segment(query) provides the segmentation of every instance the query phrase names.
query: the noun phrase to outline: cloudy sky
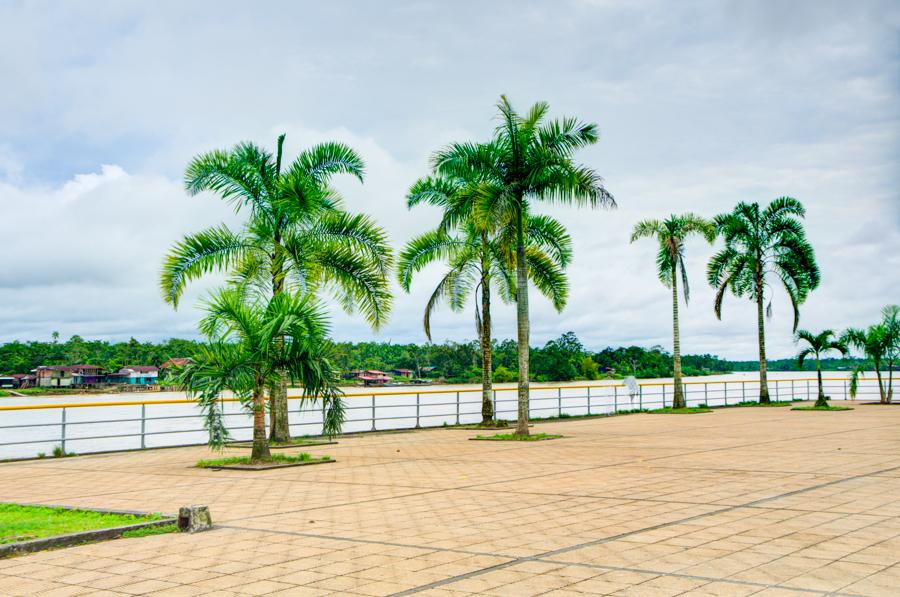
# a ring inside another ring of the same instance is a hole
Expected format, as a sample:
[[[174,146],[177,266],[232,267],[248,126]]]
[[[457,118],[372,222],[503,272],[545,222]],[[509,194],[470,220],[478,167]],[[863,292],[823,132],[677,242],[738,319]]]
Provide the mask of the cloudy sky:
[[[414,180],[427,172],[428,154],[451,140],[485,139],[494,127],[494,103],[503,92],[523,111],[535,100],[547,100],[555,115],[573,115],[599,124],[602,141],[578,156],[601,173],[620,206],[614,212],[547,208],[568,226],[574,240],[571,302],[561,315],[539,297],[532,300],[534,345],[573,329],[587,346],[671,344],[670,296],[655,278],[653,243],[629,245],[627,235],[636,220],[690,210],[711,216],[742,200],[765,202],[783,194],[798,197],[808,206],[807,225],[823,271],[823,283],[803,307],[801,325],[812,329],[867,324],[885,303],[900,302],[900,7],[896,2],[708,1],[406,2],[53,2],[0,0],[0,341],[49,338],[51,332],[117,340],[192,336],[199,313],[193,306],[213,282],[196,285],[177,313],[161,301],[157,282],[162,255],[185,232],[241,219],[214,196],[187,197],[182,187],[183,169],[193,154],[248,139],[272,147],[278,133],[286,132],[288,153],[321,140],[336,139],[352,144],[367,161],[366,184],[339,181],[349,209],[370,214],[387,229],[396,247],[438,219],[427,207],[407,212],[403,194]],[[713,249],[696,240],[688,248],[693,300],[682,315],[683,351],[751,359],[755,353],[754,308],[749,301],[727,298],[722,322],[715,319],[703,271]],[[376,335],[355,317],[334,311],[334,333],[338,339],[422,342],[421,311],[440,269],[423,273],[408,296],[399,292],[391,322]],[[789,302],[777,291],[769,333],[772,357],[793,354]],[[472,338],[472,314],[442,312],[434,323],[436,341]],[[495,336],[515,336],[513,309],[501,306],[495,316]]]

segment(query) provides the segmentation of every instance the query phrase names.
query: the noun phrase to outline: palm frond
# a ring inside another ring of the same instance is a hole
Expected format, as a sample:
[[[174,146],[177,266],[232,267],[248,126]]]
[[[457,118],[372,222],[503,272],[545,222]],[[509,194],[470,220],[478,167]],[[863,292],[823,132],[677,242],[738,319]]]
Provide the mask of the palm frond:
[[[526,250],[526,259],[529,277],[540,292],[549,299],[557,311],[562,311],[566,304],[569,290],[568,280],[562,268],[550,258],[547,254],[533,246],[528,246]]]
[[[365,167],[363,160],[352,148],[345,144],[337,142],[323,142],[315,145],[302,151],[292,163],[287,171],[287,175],[297,178],[307,178],[318,184],[326,183],[334,174],[350,174],[363,183]]]
[[[213,271],[225,271],[236,266],[247,253],[255,250],[254,245],[248,240],[233,232],[224,224],[185,237],[172,248],[164,260],[160,280],[160,284],[164,300],[177,307],[180,298],[188,282]]]
[[[444,259],[449,259],[451,255],[463,245],[463,241],[447,234],[439,229],[427,232],[412,239],[408,242],[399,256],[397,274],[400,285],[405,291],[409,292],[413,275],[429,264]]]

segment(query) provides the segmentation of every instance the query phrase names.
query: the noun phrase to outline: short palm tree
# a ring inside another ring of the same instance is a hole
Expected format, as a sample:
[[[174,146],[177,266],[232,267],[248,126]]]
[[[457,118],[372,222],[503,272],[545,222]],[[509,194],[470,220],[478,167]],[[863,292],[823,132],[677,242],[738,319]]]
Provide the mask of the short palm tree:
[[[451,178],[469,179],[483,177],[488,181],[477,205],[482,222],[491,218],[515,223],[518,375],[518,411],[516,435],[528,436],[529,398],[529,323],[527,245],[526,236],[527,218],[532,200],[593,206],[615,206],[614,197],[604,188],[601,177],[592,169],[574,162],[574,155],[577,150],[598,142],[598,126],[571,118],[548,120],[549,105],[543,102],[535,103],[525,115],[518,114],[504,95],[497,104],[500,121],[490,142],[481,144],[467,143],[453,144],[434,155],[433,166],[436,173]]]
[[[475,310],[476,331],[480,339],[482,355],[482,425],[491,425],[494,416],[492,398],[491,285],[494,279],[499,284],[501,298],[507,302],[513,301],[516,293],[514,278],[515,260],[509,231],[515,228],[492,222],[479,222],[470,209],[474,185],[458,180],[429,178],[418,181],[412,188],[408,199],[409,207],[424,202],[443,207],[444,213],[441,226],[412,239],[401,253],[398,264],[398,276],[401,287],[409,293],[413,275],[430,263],[447,260],[449,268],[438,284],[426,305],[423,322],[426,335],[431,341],[430,323],[432,312],[442,299],[447,300],[453,310],[461,310],[473,290],[480,295],[480,309]],[[559,312],[567,300],[568,284],[564,271],[571,257],[571,240],[565,228],[555,219],[544,216],[528,216],[526,259],[530,278],[542,294],[548,297]]]
[[[882,311],[882,321],[863,330],[854,328],[848,329],[842,336],[842,341],[858,349],[870,360],[875,371],[879,389],[880,402],[889,405],[892,401],[893,389],[892,385],[894,365],[900,360],[900,306],[894,305],[888,305]],[[853,371],[849,388],[851,396],[855,399],[858,391],[859,383],[867,368],[866,363],[859,366]],[[883,378],[883,371],[887,368],[887,382]]]
[[[760,368],[760,403],[770,402],[767,380],[764,316],[765,291],[771,279],[777,280],[787,293],[794,311],[793,331],[796,331],[799,320],[799,307],[820,282],[820,274],[812,247],[807,240],[801,220],[806,212],[800,202],[790,197],[782,197],[774,200],[763,209],[758,203],[739,203],[732,212],[716,216],[714,220],[717,234],[723,237],[726,247],[712,257],[707,270],[709,284],[717,289],[714,306],[717,318],[721,319],[722,304],[725,293],[729,290],[737,297],[748,297],[756,303]],[[771,316],[771,297],[765,312]]]
[[[660,246],[656,258],[658,276],[663,285],[672,290],[673,328],[673,361],[674,387],[672,407],[677,409],[686,407],[682,381],[680,346],[679,317],[678,278],[681,276],[685,303],[689,302],[689,287],[687,274],[684,264],[684,242],[690,235],[700,235],[710,243],[715,240],[715,229],[711,222],[693,213],[679,215],[672,215],[665,220],[648,219],[637,223],[632,231],[631,242],[644,238],[655,238]]]
[[[827,407],[828,403],[824,391],[821,368],[821,356],[830,351],[837,351],[844,355],[848,352],[847,345],[835,335],[834,330],[826,329],[817,334],[804,330],[798,330],[796,334],[796,340],[805,342],[806,346],[802,348],[797,357],[799,366],[802,367],[805,360],[811,356],[815,358],[818,383],[818,394],[815,407]]]
[[[227,272],[238,286],[250,292],[272,297],[287,291],[301,291],[316,294],[323,289],[333,291],[348,312],[358,308],[375,328],[385,321],[391,305],[387,276],[393,260],[384,233],[368,216],[350,214],[342,209],[340,197],[329,183],[335,174],[348,174],[363,180],[363,162],[351,148],[339,143],[322,143],[302,151],[289,166],[282,168],[284,135],[280,135],[275,156],[252,143],[241,143],[229,151],[216,150],[196,157],[188,166],[185,177],[186,190],[192,195],[211,190],[234,205],[236,210],[249,209],[249,218],[240,230],[234,231],[222,224],[188,236],[175,245],[165,259],[161,277],[161,286],[165,300],[176,307],[189,281],[214,271]],[[287,441],[290,437],[287,412],[287,375],[284,371],[270,395],[270,428],[272,440]]]
[[[267,301],[256,299],[250,300],[239,288],[231,287],[217,293],[205,305],[207,313],[199,328],[209,337],[209,343],[201,348],[179,374],[179,383],[191,397],[197,398],[204,412],[211,446],[219,448],[230,438],[223,420],[221,397],[225,391],[232,392],[253,416],[253,439],[251,462],[271,460],[265,426],[265,396],[285,371],[290,379],[303,387],[305,400],[323,401],[325,434],[339,433],[343,417],[341,394],[336,385],[338,376],[327,357],[328,325],[323,311],[309,295],[280,293]]]

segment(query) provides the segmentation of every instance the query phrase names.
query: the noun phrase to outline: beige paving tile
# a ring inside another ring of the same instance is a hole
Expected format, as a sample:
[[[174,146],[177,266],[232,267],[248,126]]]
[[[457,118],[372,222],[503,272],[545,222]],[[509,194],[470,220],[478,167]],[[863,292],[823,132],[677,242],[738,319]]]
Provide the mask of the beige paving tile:
[[[800,591],[841,592],[871,596],[893,595],[900,584],[900,502],[883,498],[900,490],[900,409],[858,409],[837,417],[821,417],[779,409],[730,409],[696,417],[634,416],[540,424],[540,431],[564,433],[565,440],[527,444],[469,442],[471,431],[441,430],[342,438],[338,445],[313,449],[337,457],[337,464],[254,473],[202,471],[191,465],[210,453],[203,448],[161,450],[0,465],[0,500],[173,513],[185,503],[208,503],[219,529],[195,535],[167,535],[98,543],[0,561],[0,595],[387,595],[421,587],[420,595],[787,595]]]

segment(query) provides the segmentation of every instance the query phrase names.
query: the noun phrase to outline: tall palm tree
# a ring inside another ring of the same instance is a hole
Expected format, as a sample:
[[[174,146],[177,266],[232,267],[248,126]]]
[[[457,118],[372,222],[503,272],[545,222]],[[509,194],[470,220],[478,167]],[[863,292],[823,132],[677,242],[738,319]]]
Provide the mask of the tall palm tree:
[[[284,135],[280,135],[275,155],[251,143],[240,143],[229,151],[216,150],[193,158],[185,173],[185,186],[190,195],[212,190],[234,206],[236,210],[249,209],[249,219],[236,232],[223,224],[187,236],[175,245],[165,259],[160,281],[164,299],[176,308],[188,282],[213,271],[227,272],[235,284],[247,291],[273,297],[285,291],[319,292],[324,289],[332,292],[348,312],[358,308],[373,327],[381,326],[389,313],[391,302],[387,278],[393,259],[384,232],[367,216],[350,214],[343,210],[340,197],[329,183],[335,174],[349,174],[362,181],[364,166],[358,155],[346,145],[330,142],[319,144],[302,151],[287,168],[282,167]],[[270,428],[272,440],[284,442],[290,439],[287,410],[287,374],[283,372],[270,396]]]
[[[682,280],[684,298],[686,305],[689,300],[689,287],[687,274],[684,264],[684,242],[690,235],[700,235],[711,243],[715,240],[715,229],[711,222],[694,213],[686,213],[681,215],[672,215],[665,220],[648,219],[637,223],[634,227],[631,238],[631,243],[643,237],[654,238],[658,241],[659,249],[656,260],[658,277],[665,287],[670,288],[672,292],[673,326],[673,363],[674,381],[673,408],[686,408],[682,379],[680,347],[678,281],[679,274]]]
[[[837,351],[844,355],[849,351],[845,342],[836,336],[833,330],[827,329],[817,334],[804,330],[797,330],[796,337],[797,342],[804,341],[807,345],[800,352],[797,357],[799,366],[802,367],[805,359],[811,356],[815,357],[818,383],[818,394],[815,407],[827,407],[828,403],[824,391],[821,367],[821,355],[831,351]]]
[[[230,438],[223,420],[221,397],[224,391],[230,391],[239,399],[243,407],[253,414],[253,438],[251,463],[271,460],[265,426],[265,393],[273,388],[284,372],[303,387],[305,400],[322,400],[325,414],[324,432],[329,435],[339,432],[344,413],[340,392],[336,385],[338,376],[327,357],[328,325],[323,311],[309,295],[279,293],[267,301],[248,297],[238,288],[231,287],[219,292],[206,303],[207,314],[199,326],[209,339],[209,343],[201,347],[179,374],[178,381],[191,397],[197,398],[204,413],[211,446],[219,448]]]
[[[464,215],[460,207],[471,195],[471,186],[462,181],[438,179],[423,179],[414,184],[408,199],[409,207],[425,201],[445,208],[442,225],[409,241],[400,256],[397,273],[401,287],[409,293],[413,275],[430,263],[446,260],[450,267],[438,284],[426,305],[423,322],[426,335],[431,340],[430,323],[432,312],[442,299],[447,300],[453,310],[461,310],[472,291],[480,295],[480,309],[475,310],[476,331],[479,336],[482,354],[482,425],[491,425],[494,417],[492,396],[491,282],[498,280],[501,298],[508,303],[515,298],[513,246],[510,242],[509,227],[492,223],[478,223],[473,214]],[[549,298],[559,312],[565,306],[569,284],[563,272],[571,257],[571,240],[566,230],[557,220],[544,216],[529,216],[527,222],[527,246],[526,254],[529,276],[540,292]],[[446,229],[455,225],[457,235]]]
[[[767,379],[767,367],[765,343],[764,312],[765,292],[771,278],[781,283],[791,302],[794,314],[793,333],[797,329],[799,318],[799,307],[820,282],[820,274],[812,247],[807,240],[801,220],[805,215],[805,210],[799,201],[790,197],[782,197],[774,200],[763,209],[758,203],[739,203],[731,213],[717,215],[714,220],[717,234],[723,237],[726,247],[712,257],[707,270],[709,284],[717,289],[714,306],[717,318],[721,320],[722,304],[725,293],[729,290],[737,297],[748,297],[756,303],[760,368],[760,403],[770,403]],[[771,317],[771,296],[765,313]]]
[[[598,141],[598,130],[595,124],[581,122],[574,118],[548,119],[549,105],[543,102],[535,103],[524,116],[517,113],[504,95],[497,104],[500,120],[490,143],[456,143],[438,152],[433,159],[434,170],[440,175],[470,179],[482,176],[489,181],[477,202],[482,221],[492,218],[515,223],[518,375],[518,411],[516,435],[528,435],[529,400],[529,331],[528,268],[526,254],[526,223],[532,200],[593,206],[615,206],[614,198],[603,186],[601,177],[591,168],[575,163],[574,152]]]
[[[893,389],[892,385],[894,365],[900,360],[900,306],[894,305],[888,305],[882,311],[882,321],[863,330],[854,328],[847,329],[842,336],[842,341],[862,351],[866,357],[872,361],[878,383],[881,403],[889,405],[892,401]],[[857,367],[852,373],[850,385],[850,391],[851,397],[856,398],[859,382],[868,367],[864,364]],[[888,378],[885,384],[882,370],[887,367]]]

